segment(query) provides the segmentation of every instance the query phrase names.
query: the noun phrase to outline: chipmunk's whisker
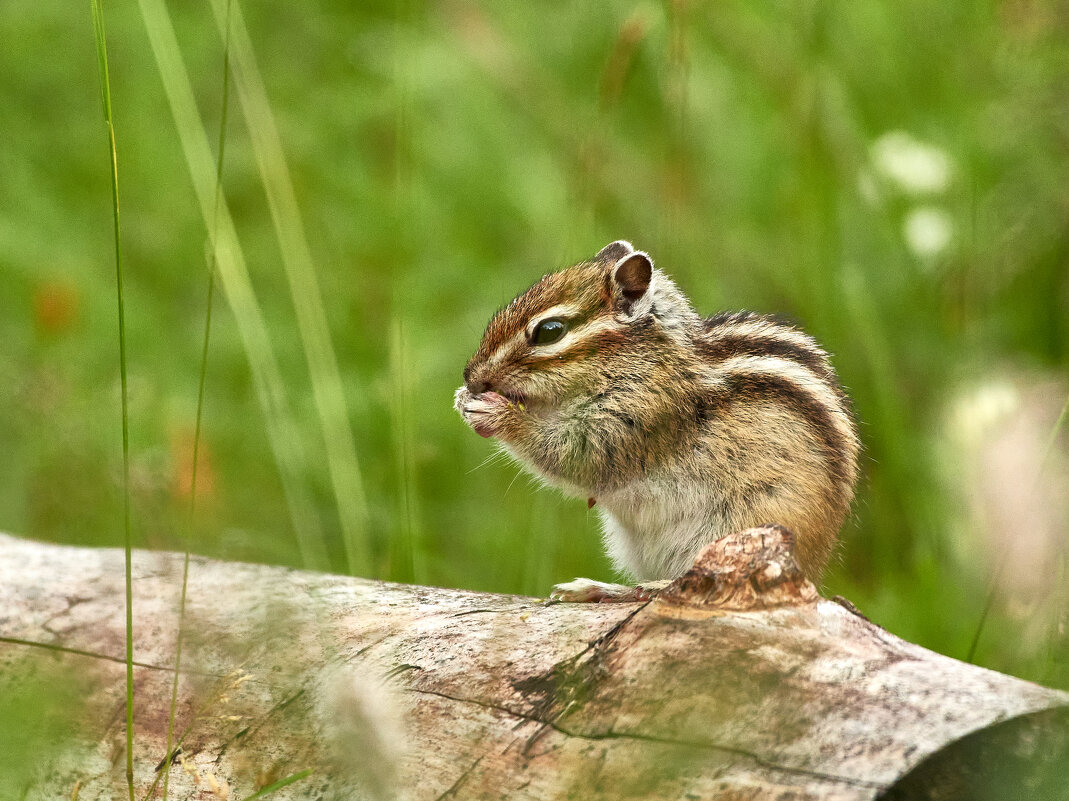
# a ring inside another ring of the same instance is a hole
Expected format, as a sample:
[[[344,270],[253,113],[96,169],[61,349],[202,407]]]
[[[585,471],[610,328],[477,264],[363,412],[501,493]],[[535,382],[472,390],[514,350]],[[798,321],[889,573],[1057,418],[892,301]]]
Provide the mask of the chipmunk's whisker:
[[[494,451],[480,463],[466,472],[468,475],[490,464],[508,456],[503,451]]]
[[[513,486],[521,475],[523,475],[523,470],[517,470],[516,474],[512,480],[507,487],[503,494],[502,498],[506,497]]]

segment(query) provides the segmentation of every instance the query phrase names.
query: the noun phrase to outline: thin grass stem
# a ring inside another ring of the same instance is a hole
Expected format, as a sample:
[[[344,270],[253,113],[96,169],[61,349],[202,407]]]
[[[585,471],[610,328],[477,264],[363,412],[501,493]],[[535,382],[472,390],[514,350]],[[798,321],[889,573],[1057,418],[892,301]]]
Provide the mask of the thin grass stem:
[[[1054,450],[1060,432],[1069,417],[1069,395],[1066,400],[1056,421],[1048,437],[1040,464],[1039,469],[1040,473],[1044,470]]]
[[[184,552],[174,673],[169,710],[163,791],[164,801],[168,798],[170,770],[170,761],[172,750],[184,632],[191,545],[195,519],[200,441],[215,285],[217,254],[219,206],[222,192],[222,182],[229,102],[229,69],[230,41],[228,25],[224,41],[221,109],[216,168],[216,190],[214,200],[210,240],[213,244],[209,251],[208,285],[193,445],[187,542]],[[229,20],[230,4],[228,0],[227,7]]]
[[[220,702],[220,694],[214,694],[201,701],[200,706],[194,707],[186,726],[175,739],[170,750],[165,754],[165,759],[145,797],[145,801],[152,798],[161,780],[161,776],[167,774],[175,759],[182,758],[182,747],[196,725],[207,717],[212,707]],[[167,768],[166,773],[163,768]]]
[[[264,787],[258,791],[246,797],[243,801],[255,801],[309,776],[313,773],[313,769],[307,769],[293,774]]]
[[[132,555],[128,409],[128,392],[123,271],[118,185],[117,152],[113,119],[104,17],[101,0],[90,0],[95,34],[102,102],[108,140],[111,182],[117,294],[121,391],[123,470],[125,591],[126,720],[126,778],[130,800],[134,800],[133,767],[133,613],[132,590]]]
[[[982,634],[995,600],[998,594],[1002,571],[1006,561],[1004,553],[999,559],[995,574],[992,578],[979,619],[970,644],[965,660],[969,664],[973,663]]]

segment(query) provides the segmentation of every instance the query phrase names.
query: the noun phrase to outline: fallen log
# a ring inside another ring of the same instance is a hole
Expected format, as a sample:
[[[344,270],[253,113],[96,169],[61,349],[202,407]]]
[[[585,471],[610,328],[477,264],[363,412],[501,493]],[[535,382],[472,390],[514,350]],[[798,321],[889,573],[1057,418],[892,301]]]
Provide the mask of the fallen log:
[[[135,784],[138,799],[161,796],[165,780],[171,798],[242,798],[271,787],[271,798],[581,799],[946,799],[1022,797],[1067,798],[1069,695],[947,658],[899,639],[840,603],[823,599],[797,569],[787,531],[763,527],[711,545],[688,573],[651,602],[611,605],[545,604],[537,599],[393,584],[272,567],[195,558],[191,561],[172,751],[168,756],[168,718],[174,673],[182,556],[170,553],[134,552]],[[126,797],[123,561],[121,551],[63,547],[0,536],[0,699],[28,697],[34,683],[60,695],[67,735],[34,746],[35,727],[55,713],[41,697],[26,724],[0,719],[0,753],[24,747],[16,794],[28,799]]]

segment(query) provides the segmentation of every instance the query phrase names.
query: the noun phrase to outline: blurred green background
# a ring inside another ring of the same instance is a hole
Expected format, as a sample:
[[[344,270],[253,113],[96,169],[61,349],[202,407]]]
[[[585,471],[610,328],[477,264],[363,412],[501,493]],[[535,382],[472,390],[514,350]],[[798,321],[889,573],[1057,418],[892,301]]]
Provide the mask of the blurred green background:
[[[311,566],[434,585],[546,595],[552,583],[581,575],[610,580],[594,513],[535,486],[464,425],[451,408],[451,395],[491,313],[547,271],[582,259],[618,237],[649,251],[705,313],[743,307],[795,319],[826,346],[855,402],[866,450],[863,488],[824,593],[842,593],[890,631],[955,657],[966,657],[996,572],[1000,589],[975,654],[979,663],[1067,688],[1066,438],[1051,437],[1069,386],[1069,5],[1051,0],[987,2],[559,3],[247,3],[240,6],[289,173],[255,144],[271,127],[263,109],[232,86],[223,185],[286,398],[275,400],[276,440],[271,437],[239,316],[219,292],[210,342],[196,518],[189,524],[190,469],[208,281],[207,231],[138,2],[106,2],[126,269],[133,515],[136,544],[234,559]],[[120,399],[109,176],[89,3],[0,4],[0,342],[0,530],[58,542],[116,546],[122,542]],[[209,2],[167,6],[209,141],[219,138],[224,44]],[[330,351],[311,346],[322,368],[310,371],[305,342],[318,319],[330,333],[351,440],[324,431],[321,399],[332,391]],[[258,161],[285,188],[288,173],[299,214],[272,213]],[[292,284],[279,242],[299,237]],[[365,556],[347,560],[346,541],[366,542]],[[300,260],[299,231],[303,230],[314,274]]]

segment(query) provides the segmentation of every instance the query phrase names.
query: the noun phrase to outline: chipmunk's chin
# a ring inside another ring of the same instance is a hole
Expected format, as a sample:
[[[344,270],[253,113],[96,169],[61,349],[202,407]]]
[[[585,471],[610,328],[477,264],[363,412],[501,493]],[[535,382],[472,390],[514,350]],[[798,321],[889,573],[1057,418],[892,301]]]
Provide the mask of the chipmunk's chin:
[[[491,438],[498,434],[498,428],[488,419],[484,416],[478,415],[473,415],[468,418],[469,426],[480,436],[484,438]],[[475,397],[480,400],[492,404],[506,404],[510,402],[507,399],[499,394],[494,392],[488,392]]]
[[[484,438],[493,438],[497,432],[493,426],[482,423],[472,423],[471,426],[475,433]]]

